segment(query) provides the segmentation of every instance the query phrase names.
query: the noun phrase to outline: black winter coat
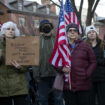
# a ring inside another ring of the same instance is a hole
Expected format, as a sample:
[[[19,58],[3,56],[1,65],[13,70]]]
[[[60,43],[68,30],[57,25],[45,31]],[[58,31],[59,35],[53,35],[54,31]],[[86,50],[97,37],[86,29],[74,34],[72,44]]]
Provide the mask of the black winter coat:
[[[104,81],[105,81],[105,61],[103,48],[100,47],[100,46],[102,42],[101,40],[98,40],[98,42],[96,46],[94,47],[93,48],[96,58],[97,62],[97,67],[93,74],[93,82]],[[102,47],[103,47],[103,46],[102,45]]]

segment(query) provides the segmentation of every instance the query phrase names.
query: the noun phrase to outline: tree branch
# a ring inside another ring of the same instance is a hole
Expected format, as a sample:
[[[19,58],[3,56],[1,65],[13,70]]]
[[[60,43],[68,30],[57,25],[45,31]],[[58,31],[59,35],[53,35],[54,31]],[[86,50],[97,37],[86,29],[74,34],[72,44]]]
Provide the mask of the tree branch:
[[[92,11],[92,16],[93,16],[97,6],[100,0],[97,0]]]
[[[62,0],[58,0],[60,4],[61,1]]]
[[[50,0],[53,4],[60,8],[60,5],[59,5],[52,0]],[[61,1],[59,0],[58,0],[59,2]]]
[[[82,12],[83,4],[84,0],[81,0],[79,11],[79,14],[83,13]],[[81,17],[81,16],[80,15],[80,17]]]

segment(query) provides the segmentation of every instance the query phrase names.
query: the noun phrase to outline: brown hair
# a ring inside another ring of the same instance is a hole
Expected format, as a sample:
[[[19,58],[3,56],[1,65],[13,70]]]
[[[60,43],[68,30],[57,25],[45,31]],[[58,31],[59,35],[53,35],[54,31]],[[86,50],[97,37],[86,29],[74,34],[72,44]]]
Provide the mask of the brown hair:
[[[97,43],[99,41],[101,41],[100,46],[101,49],[104,50],[104,42],[100,39],[99,38],[97,35],[96,39]],[[86,41],[85,39],[86,43],[88,43],[92,48],[92,45],[88,37],[87,37]]]

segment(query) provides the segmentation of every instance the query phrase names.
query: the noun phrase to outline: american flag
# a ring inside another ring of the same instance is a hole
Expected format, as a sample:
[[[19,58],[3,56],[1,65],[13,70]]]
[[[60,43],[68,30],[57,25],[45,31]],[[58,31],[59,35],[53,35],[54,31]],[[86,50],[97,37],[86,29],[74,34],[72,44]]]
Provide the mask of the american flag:
[[[57,35],[55,46],[51,57],[49,61],[51,64],[57,67],[63,66],[67,66],[70,67],[71,65],[71,56],[68,44],[66,33],[66,27],[64,15],[64,11],[63,0],[61,0],[61,5],[59,18],[59,22],[58,26]]]
[[[70,59],[71,59],[70,55],[70,52],[68,48],[68,45],[66,33],[66,26],[71,23],[79,24],[78,25],[80,35],[82,32],[81,27],[78,20],[73,8],[70,0],[66,0],[64,7],[63,4],[63,0],[61,0],[61,4],[59,18],[58,28],[57,32],[57,36],[55,46],[51,57],[49,61],[51,64],[57,67],[62,66],[69,66],[69,68],[71,64]]]
[[[57,32],[57,36],[55,46],[51,57],[49,61],[51,64],[57,67],[63,66],[64,67],[65,66],[70,68],[71,64],[71,53],[70,52],[68,43],[66,33],[66,26],[65,22],[64,11],[63,0],[61,0],[61,5],[59,19],[58,28]],[[71,76],[70,77],[71,73],[69,74],[65,73],[64,76],[65,82],[68,82],[70,85],[69,85],[71,89]]]
[[[78,25],[79,33],[82,34],[82,30],[81,25],[80,25],[76,15],[73,8],[70,0],[66,0],[64,7],[64,14],[66,26],[67,25],[71,23],[74,23]]]

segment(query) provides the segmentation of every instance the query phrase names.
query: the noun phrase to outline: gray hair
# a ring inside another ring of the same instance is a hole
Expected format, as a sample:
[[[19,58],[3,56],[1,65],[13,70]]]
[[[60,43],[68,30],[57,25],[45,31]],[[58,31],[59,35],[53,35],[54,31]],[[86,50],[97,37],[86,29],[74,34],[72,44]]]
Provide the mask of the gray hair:
[[[9,21],[5,23],[4,23],[1,28],[1,31],[0,36],[3,37],[4,37],[5,33],[5,30],[10,27],[13,27],[15,31],[15,35],[13,36],[17,36],[15,37],[20,36],[20,32],[17,26],[14,22],[10,21]]]

